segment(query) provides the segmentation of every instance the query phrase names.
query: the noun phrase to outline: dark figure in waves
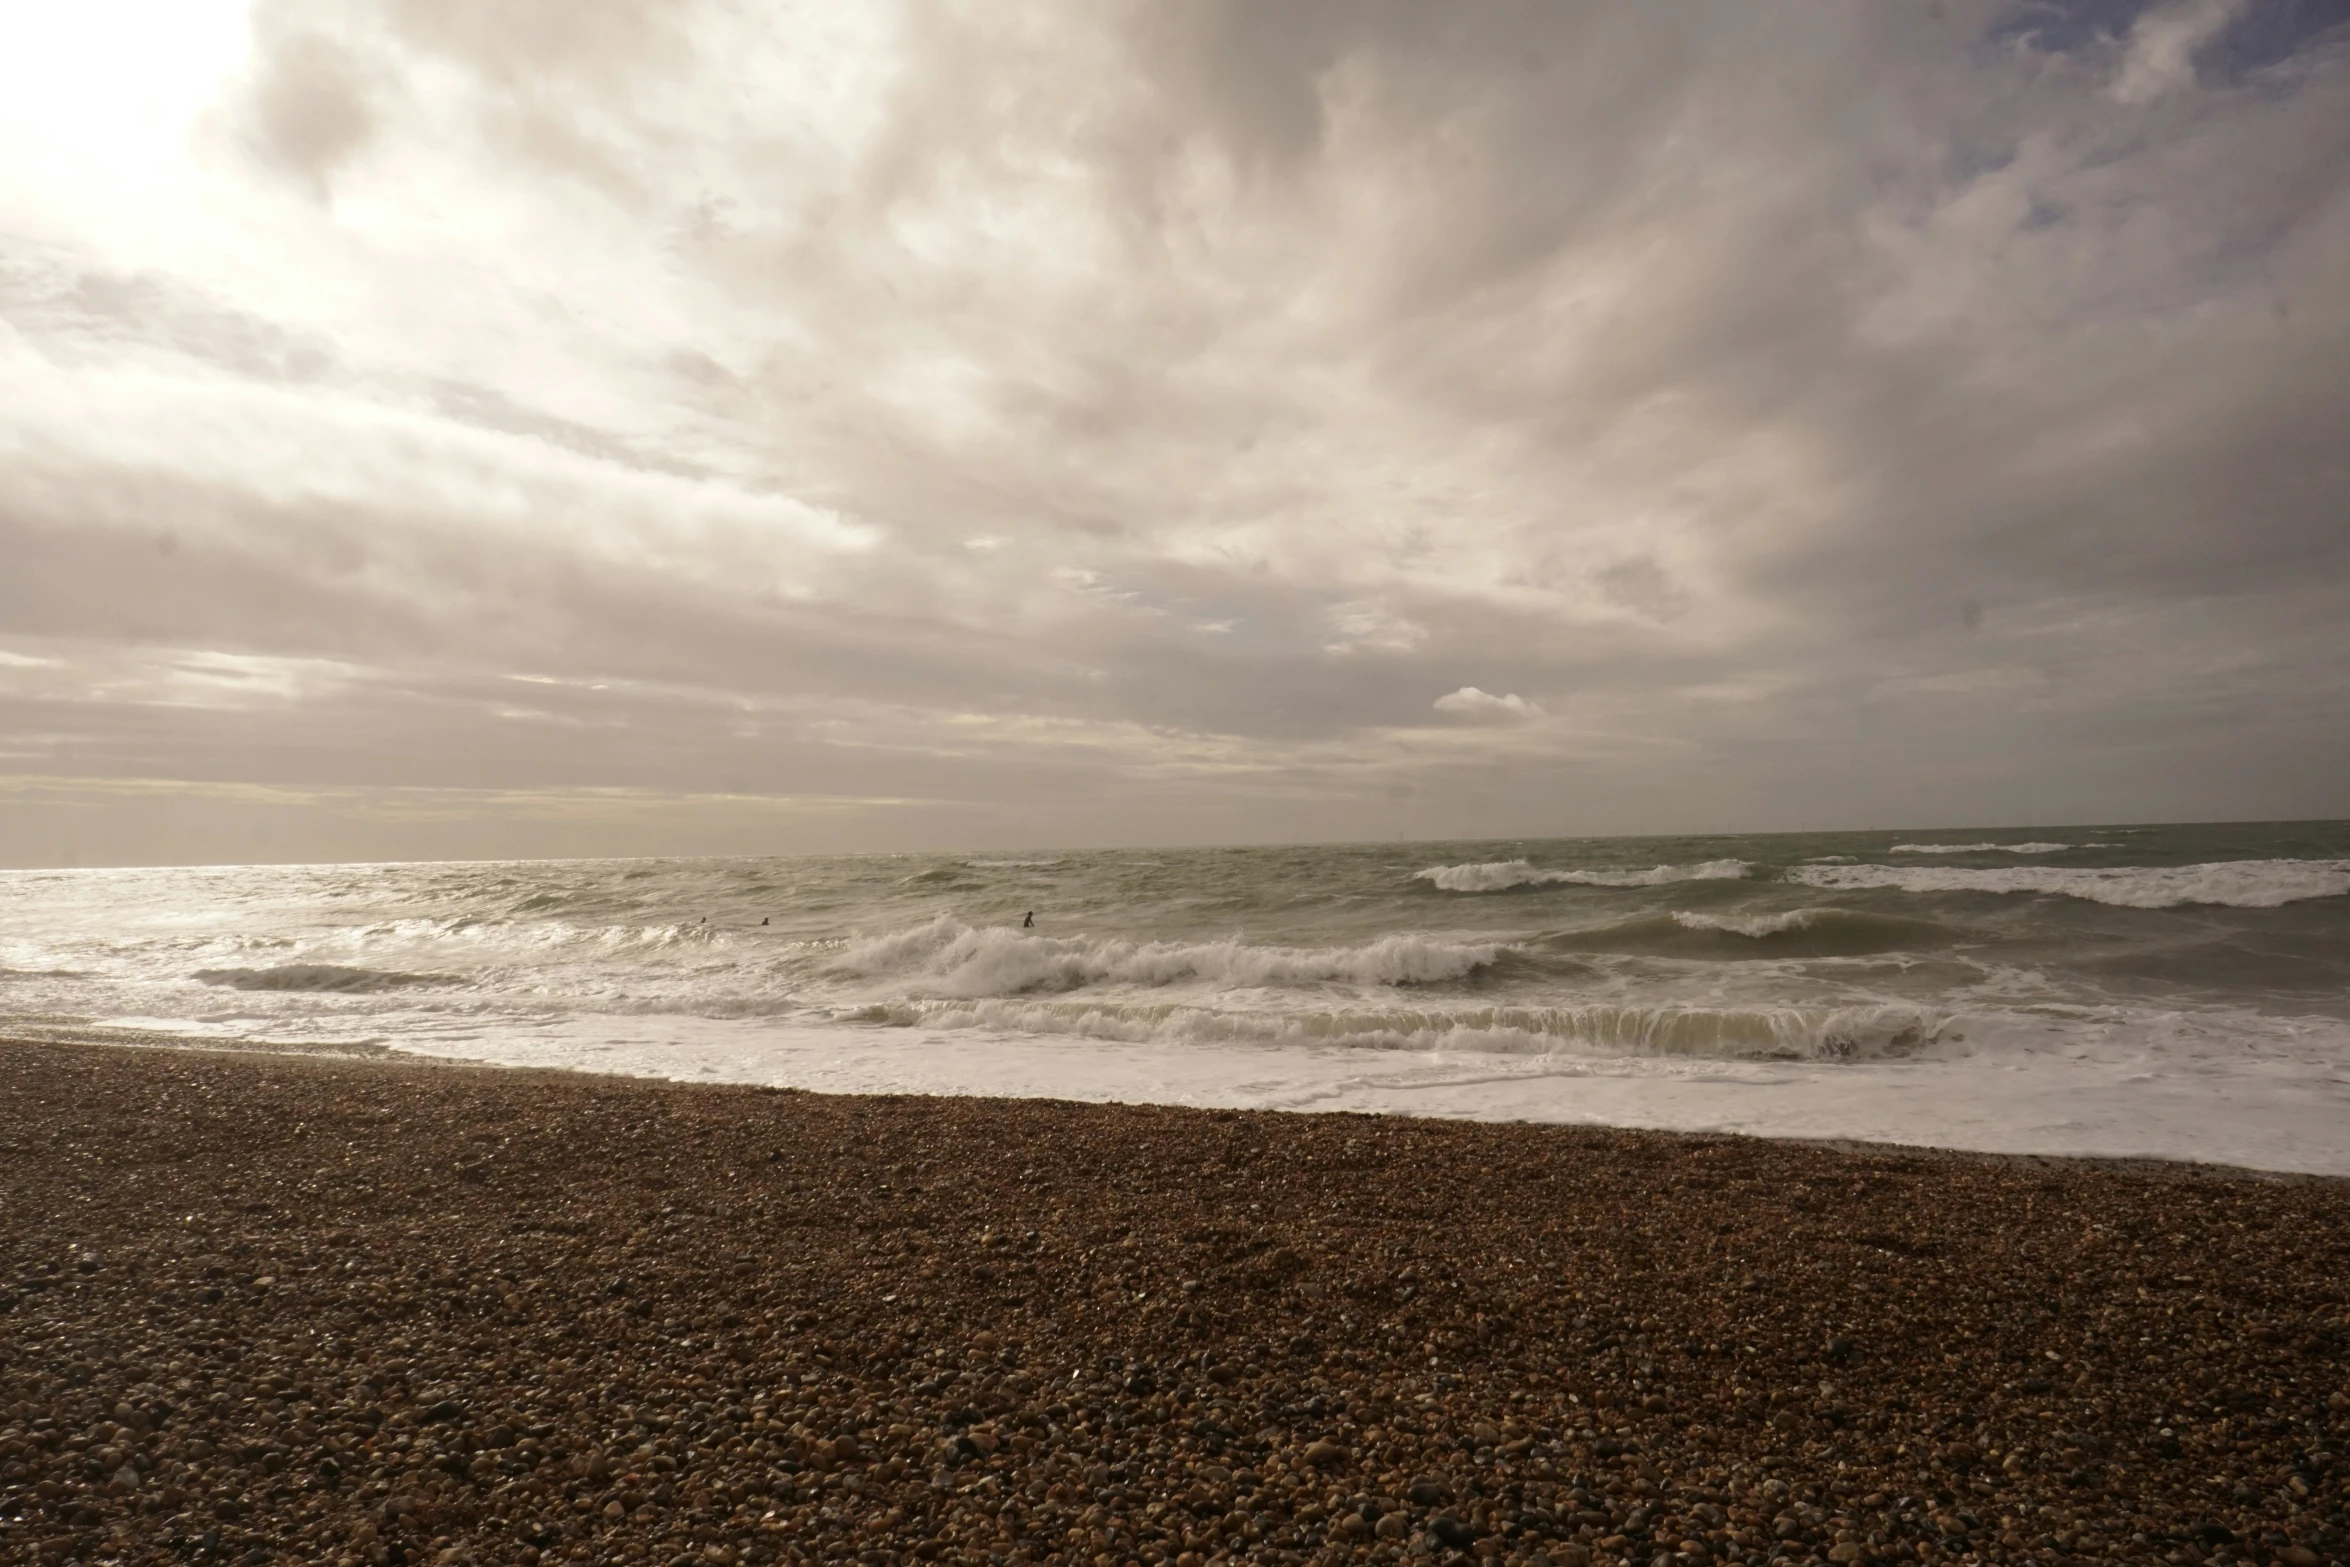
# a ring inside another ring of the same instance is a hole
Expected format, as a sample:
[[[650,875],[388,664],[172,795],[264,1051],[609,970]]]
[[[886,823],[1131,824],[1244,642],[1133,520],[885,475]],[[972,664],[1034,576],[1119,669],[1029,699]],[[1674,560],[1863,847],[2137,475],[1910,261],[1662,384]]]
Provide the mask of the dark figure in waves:
[[[1030,911],[1025,914],[1022,928],[1032,928],[1034,924],[1034,918],[1033,911]]]

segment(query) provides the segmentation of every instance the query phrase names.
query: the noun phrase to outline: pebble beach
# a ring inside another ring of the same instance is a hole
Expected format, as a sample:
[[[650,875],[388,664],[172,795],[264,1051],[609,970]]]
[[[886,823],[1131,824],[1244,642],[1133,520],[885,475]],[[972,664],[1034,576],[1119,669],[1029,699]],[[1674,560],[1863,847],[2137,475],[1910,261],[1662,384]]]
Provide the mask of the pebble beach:
[[[961,1098],[858,1097],[335,1057],[29,1043],[0,1045],[0,1562],[402,1563],[1527,1563],[2339,1562],[2350,1556],[2342,1453],[2350,1438],[2350,1185],[2190,1166],[2102,1164],[1564,1127]]]

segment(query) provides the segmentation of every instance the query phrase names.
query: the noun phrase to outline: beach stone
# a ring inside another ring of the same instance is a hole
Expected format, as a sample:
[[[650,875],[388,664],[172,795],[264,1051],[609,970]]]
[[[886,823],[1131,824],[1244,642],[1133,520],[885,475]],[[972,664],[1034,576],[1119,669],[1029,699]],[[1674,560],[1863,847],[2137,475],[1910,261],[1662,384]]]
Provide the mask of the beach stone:
[[[1474,1530],[1458,1519],[1446,1514],[1431,1519],[1426,1529],[1430,1537],[1437,1545],[1447,1549],[1468,1550],[1475,1544],[1477,1536]]]
[[[2305,1459],[2349,1411],[2324,1390],[2336,1312],[2298,1311],[2243,1281],[2323,1277],[2350,1213],[2341,1185],[1602,1131],[983,1101],[876,1100],[528,1074],[16,1044],[0,1050],[0,1102],[73,1104],[72,1115],[13,1123],[0,1203],[21,1229],[104,1248],[106,1268],[74,1274],[71,1250],[7,1260],[11,1339],[41,1350],[0,1361],[0,1475],[18,1542],[74,1532],[139,1567],[240,1555],[289,1538],[326,1563],[396,1544],[413,1563],[458,1547],[485,1561],[777,1559],[782,1542],[911,1560],[1313,1561],[1343,1546],[1437,1561],[1783,1559],[2040,1559],[2039,1519],[2075,1559],[2158,1560],[2199,1523],[2198,1547],[2293,1567],[2277,1528],[2324,1561],[2332,1476]],[[1866,1258],[1868,1341],[1899,1345],[1820,1385],[1860,1301],[1836,1270]],[[512,1180],[495,1201],[445,1177],[489,1133]],[[1736,1235],[1735,1260],[1649,1224],[1668,1199],[1674,1233]],[[335,1152],[332,1181],[285,1137],[296,1125]],[[167,1183],[137,1161],[162,1138],[175,1150]],[[1018,1148],[1018,1181],[976,1178]],[[141,1556],[146,1528],[187,1550]],[[2166,1424],[2189,1463],[2160,1458]],[[1364,1300],[1409,1278],[1410,1299]]]

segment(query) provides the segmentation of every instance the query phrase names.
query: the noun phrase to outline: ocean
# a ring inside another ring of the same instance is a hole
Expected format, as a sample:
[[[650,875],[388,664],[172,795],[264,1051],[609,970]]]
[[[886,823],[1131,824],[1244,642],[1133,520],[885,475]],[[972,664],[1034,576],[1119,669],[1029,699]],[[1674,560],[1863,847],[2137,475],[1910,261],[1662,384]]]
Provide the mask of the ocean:
[[[2198,1159],[2282,1171],[2350,1174],[2350,823],[2301,823],[972,854],[28,871],[0,872],[0,1038],[236,1042],[858,1092],[992,1094],[1619,1124],[2031,1153]]]

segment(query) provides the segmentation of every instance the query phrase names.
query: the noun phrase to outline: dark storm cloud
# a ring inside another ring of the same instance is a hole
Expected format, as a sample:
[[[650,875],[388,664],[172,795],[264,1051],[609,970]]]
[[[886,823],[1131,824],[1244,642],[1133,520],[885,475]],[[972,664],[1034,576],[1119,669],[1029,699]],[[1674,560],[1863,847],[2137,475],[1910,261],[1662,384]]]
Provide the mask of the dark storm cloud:
[[[121,773],[342,787],[702,789],[953,804],[915,829],[1054,834],[1083,797],[1093,836],[1538,829],[2339,811],[2317,736],[2350,668],[2334,634],[2350,595],[2350,32],[2308,3],[1710,7],[1350,4],[739,9],[649,0],[345,0],[261,11],[201,167],[215,216],[181,249],[75,235],[62,215],[0,272],[0,408],[18,433],[0,489],[0,635],[19,772]]]

